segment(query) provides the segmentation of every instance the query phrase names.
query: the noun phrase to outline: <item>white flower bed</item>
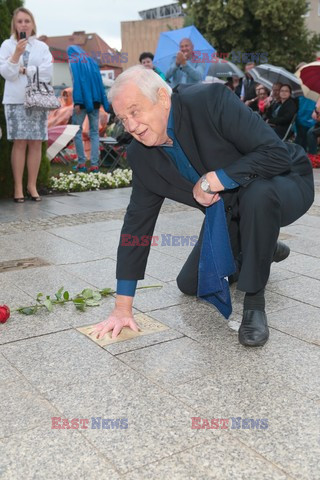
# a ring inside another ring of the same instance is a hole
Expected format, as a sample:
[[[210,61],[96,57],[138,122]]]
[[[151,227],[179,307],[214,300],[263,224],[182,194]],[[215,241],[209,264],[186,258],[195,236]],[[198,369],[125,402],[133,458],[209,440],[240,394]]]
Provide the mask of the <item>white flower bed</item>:
[[[67,174],[60,173],[58,177],[50,177],[50,187],[56,191],[67,192],[83,191],[103,189],[125,187],[130,186],[132,178],[132,171],[129,169],[117,169],[112,173],[85,173],[79,172],[75,173],[71,172]]]

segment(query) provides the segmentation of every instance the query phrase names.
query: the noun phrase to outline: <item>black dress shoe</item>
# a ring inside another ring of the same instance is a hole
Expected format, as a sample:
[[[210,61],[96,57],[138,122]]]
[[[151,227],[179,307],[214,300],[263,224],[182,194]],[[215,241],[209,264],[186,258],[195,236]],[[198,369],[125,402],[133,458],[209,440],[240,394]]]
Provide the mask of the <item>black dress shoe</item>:
[[[43,199],[39,196],[30,196],[31,200],[37,202],[43,201],[41,200]]]
[[[259,346],[263,346],[267,341],[269,337],[269,331],[267,321],[267,317],[264,311],[258,310],[244,310],[242,321],[239,331],[239,341],[241,345],[254,347]]]
[[[29,198],[31,198],[32,201],[38,202],[42,200],[42,199],[39,195],[37,196],[32,196],[30,192],[27,189],[27,194]]]
[[[24,197],[21,197],[17,198],[13,198],[13,201],[16,203],[23,203],[25,202],[25,198]]]
[[[290,253],[290,249],[287,245],[280,241],[279,242],[278,240],[277,245],[273,258],[273,262],[277,262],[277,263],[282,261],[288,257]]]

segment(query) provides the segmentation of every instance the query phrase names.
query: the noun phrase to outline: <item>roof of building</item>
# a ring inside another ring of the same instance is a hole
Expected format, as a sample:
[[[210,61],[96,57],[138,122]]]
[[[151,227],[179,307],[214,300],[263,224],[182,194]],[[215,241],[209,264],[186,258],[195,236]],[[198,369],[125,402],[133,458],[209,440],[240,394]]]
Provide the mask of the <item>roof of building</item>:
[[[185,15],[184,11],[182,7],[179,3],[171,3],[173,4],[165,5],[145,10],[138,12],[140,16],[143,20],[157,19],[162,18],[172,18]]]
[[[116,50],[111,48],[97,33],[87,33],[84,31],[75,31],[72,35],[56,36],[49,37],[45,35],[40,36],[39,39],[48,45],[53,56],[56,61],[67,62],[68,58],[66,54],[67,48],[71,45],[76,45],[80,47],[97,61],[100,67],[108,66],[122,68],[121,61],[121,53]]]

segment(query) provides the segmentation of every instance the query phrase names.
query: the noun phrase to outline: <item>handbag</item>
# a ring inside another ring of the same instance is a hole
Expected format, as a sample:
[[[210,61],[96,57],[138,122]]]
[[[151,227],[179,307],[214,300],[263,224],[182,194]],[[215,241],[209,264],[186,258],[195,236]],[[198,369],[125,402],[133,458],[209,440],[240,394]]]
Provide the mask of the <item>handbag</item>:
[[[24,106],[26,109],[43,110],[52,110],[60,108],[61,106],[60,102],[54,93],[53,87],[49,83],[41,82],[39,80],[39,69],[40,68],[36,67],[36,72],[32,79],[28,78],[28,83],[26,87],[25,93],[25,97]]]

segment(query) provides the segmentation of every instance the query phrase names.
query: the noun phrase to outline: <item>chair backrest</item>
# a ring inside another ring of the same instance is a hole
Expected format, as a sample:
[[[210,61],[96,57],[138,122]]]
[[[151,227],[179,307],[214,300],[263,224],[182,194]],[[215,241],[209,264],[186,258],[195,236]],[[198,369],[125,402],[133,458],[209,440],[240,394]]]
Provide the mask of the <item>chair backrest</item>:
[[[290,134],[293,126],[295,122],[297,116],[297,112],[293,117],[289,126],[283,138],[281,139],[284,141],[286,141]]]
[[[131,142],[132,138],[132,136],[127,132],[125,130],[121,122],[116,122],[113,128],[112,133],[112,137],[116,139],[120,144],[127,144]]]

